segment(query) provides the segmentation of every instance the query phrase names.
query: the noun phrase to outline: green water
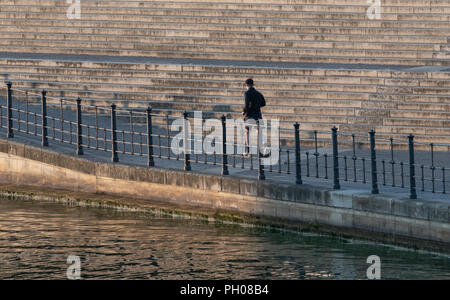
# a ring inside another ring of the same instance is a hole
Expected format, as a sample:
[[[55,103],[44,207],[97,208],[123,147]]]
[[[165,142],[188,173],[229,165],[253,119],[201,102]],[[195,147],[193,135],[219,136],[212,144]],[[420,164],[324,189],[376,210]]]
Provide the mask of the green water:
[[[381,279],[450,279],[450,257],[354,240],[346,240],[320,235],[287,232],[235,225],[228,225],[175,218],[153,216],[102,209],[72,207],[49,203],[0,199],[0,279],[65,279],[68,266],[66,257],[77,254],[81,260],[81,278],[86,279],[366,279],[367,256],[378,255],[381,260]]]

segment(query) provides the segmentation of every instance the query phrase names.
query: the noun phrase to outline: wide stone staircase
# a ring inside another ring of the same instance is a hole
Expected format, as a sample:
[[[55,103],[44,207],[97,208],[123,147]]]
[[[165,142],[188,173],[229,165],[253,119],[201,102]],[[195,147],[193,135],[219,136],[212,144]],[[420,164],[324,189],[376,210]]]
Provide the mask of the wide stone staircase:
[[[370,20],[367,15],[368,3],[364,0],[283,0],[173,1],[95,1],[81,0],[81,20],[69,20],[65,14],[69,5],[65,1],[47,0],[2,0],[0,8],[0,74],[5,81],[12,81],[15,87],[35,93],[44,88],[48,90],[50,97],[73,99],[79,97],[97,105],[107,105],[113,101],[124,107],[139,109],[151,105],[157,112],[181,115],[183,110],[203,110],[206,115],[218,117],[223,114],[235,118],[241,118],[244,79],[252,77],[269,102],[263,113],[266,119],[279,118],[284,128],[292,128],[292,123],[298,121],[302,129],[328,131],[335,125],[342,131],[366,133],[375,128],[378,136],[401,137],[414,132],[417,141],[450,143],[450,63],[448,39],[450,28],[450,2],[422,0],[383,0],[380,20]]]
[[[131,55],[184,58],[237,59],[264,61],[385,64],[400,65],[440,65],[449,63],[449,57],[441,57],[441,46],[446,44],[450,29],[450,5],[448,1],[412,0],[382,0],[381,20],[370,20],[367,14],[369,5],[366,0],[292,0],[208,1],[204,0],[188,1],[113,1],[81,0],[81,18],[77,20],[67,19],[68,3],[60,0],[2,0],[0,13],[1,37],[0,44],[6,51],[111,55]]]

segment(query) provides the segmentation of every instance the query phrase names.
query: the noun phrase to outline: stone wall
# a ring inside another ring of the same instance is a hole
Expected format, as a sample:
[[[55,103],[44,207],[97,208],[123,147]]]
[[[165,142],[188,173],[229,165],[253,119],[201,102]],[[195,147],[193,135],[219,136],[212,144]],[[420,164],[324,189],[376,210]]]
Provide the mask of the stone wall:
[[[446,251],[450,250],[450,234],[449,205],[441,202],[401,199],[391,195],[372,195],[364,191],[351,190],[336,191],[304,185],[281,184],[231,177],[226,177],[152,168],[134,167],[118,164],[94,162],[29,146],[0,140],[0,183],[53,188],[94,193],[101,193],[152,200],[156,200],[191,206],[222,210],[289,222],[309,223],[331,228],[334,233],[348,233],[358,236],[374,237],[378,240],[407,242],[409,245]]]

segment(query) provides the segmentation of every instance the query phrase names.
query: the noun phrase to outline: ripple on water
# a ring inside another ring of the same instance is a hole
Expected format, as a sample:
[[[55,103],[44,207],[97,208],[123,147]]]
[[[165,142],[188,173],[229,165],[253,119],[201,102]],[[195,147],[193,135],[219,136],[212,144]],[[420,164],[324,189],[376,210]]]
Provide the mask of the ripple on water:
[[[68,266],[66,262],[68,255],[78,255],[82,260],[82,278],[165,279],[364,279],[368,265],[365,260],[372,254],[381,256],[383,278],[422,279],[450,279],[450,257],[425,253],[353,240],[349,241],[322,235],[290,233],[267,229],[199,222],[191,220],[151,217],[137,214],[98,209],[70,207],[50,203],[22,202],[0,199],[0,279],[32,279],[65,278]]]

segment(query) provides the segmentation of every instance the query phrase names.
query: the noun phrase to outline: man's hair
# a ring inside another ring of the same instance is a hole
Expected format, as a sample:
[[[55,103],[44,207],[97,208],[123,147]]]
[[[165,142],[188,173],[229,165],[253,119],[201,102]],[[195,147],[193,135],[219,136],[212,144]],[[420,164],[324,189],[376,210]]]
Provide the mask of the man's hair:
[[[245,84],[249,86],[253,86],[254,84],[254,83],[253,79],[250,78],[246,80],[245,83]]]

